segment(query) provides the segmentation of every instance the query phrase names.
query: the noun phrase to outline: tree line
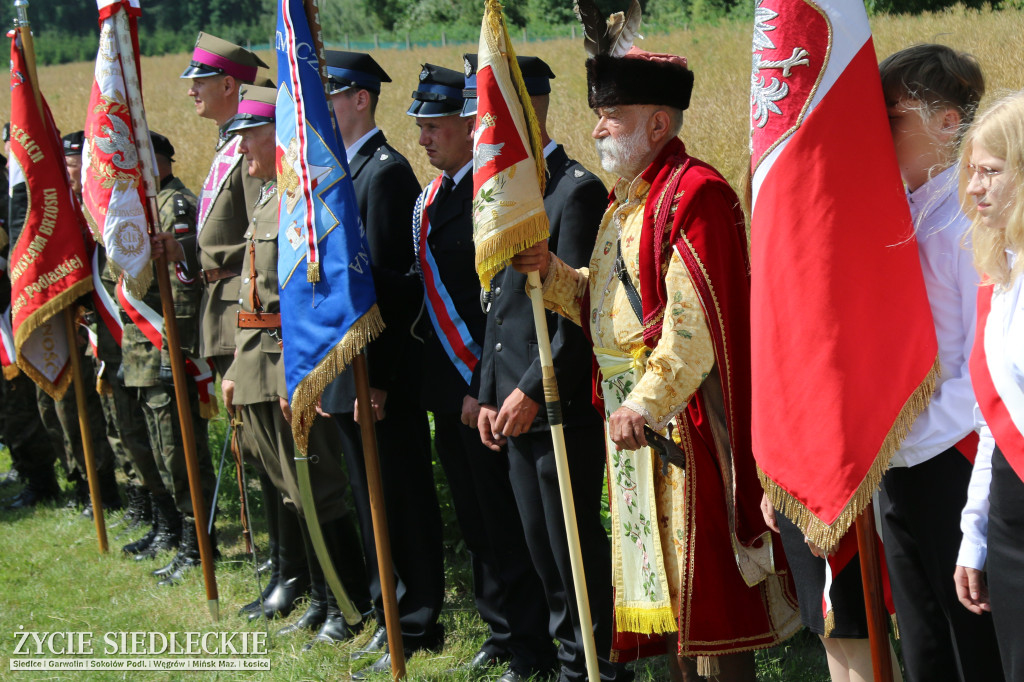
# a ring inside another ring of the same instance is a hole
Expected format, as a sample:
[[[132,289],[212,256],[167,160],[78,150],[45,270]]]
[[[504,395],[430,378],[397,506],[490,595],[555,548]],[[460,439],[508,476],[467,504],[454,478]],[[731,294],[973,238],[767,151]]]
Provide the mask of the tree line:
[[[472,40],[478,34],[482,0],[318,0],[325,34],[365,41],[376,35],[387,41],[410,40],[416,42],[438,40],[443,32],[452,40]],[[243,45],[273,43],[277,0],[144,0],[140,29],[140,48],[146,56],[190,51],[198,31],[203,30]],[[50,64],[92,60],[95,56],[98,24],[95,4],[87,1],[71,3],[63,0],[37,0],[29,7],[39,63]],[[664,30],[724,18],[752,18],[754,3],[749,0],[640,0],[647,27]],[[540,36],[555,34],[575,22],[571,0],[508,0],[504,9],[510,24]],[[975,8],[987,5],[1021,7],[1022,0],[902,0],[866,0],[870,13],[915,13],[938,10],[957,4]],[[605,13],[625,8],[627,0],[596,0]],[[10,3],[0,4],[0,16],[11,27],[15,10]]]

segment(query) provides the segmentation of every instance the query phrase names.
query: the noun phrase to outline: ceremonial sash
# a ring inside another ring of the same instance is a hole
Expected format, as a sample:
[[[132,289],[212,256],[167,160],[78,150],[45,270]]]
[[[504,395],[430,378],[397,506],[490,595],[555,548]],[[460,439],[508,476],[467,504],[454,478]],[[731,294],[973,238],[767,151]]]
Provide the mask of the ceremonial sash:
[[[216,199],[230,174],[244,156],[238,151],[241,140],[240,136],[234,136],[218,150],[200,193],[197,215],[197,237],[201,231]]]
[[[672,606],[658,524],[653,465],[655,454],[649,446],[635,450],[620,450],[607,434],[607,419],[619,408],[643,374],[644,361],[619,350],[594,347],[594,352],[600,369],[604,400],[606,449],[608,453],[608,486],[612,528],[624,531],[612,533],[614,608],[616,630],[641,633],[673,632],[678,628]]]
[[[993,296],[993,286],[980,286],[978,294],[976,336],[969,365],[972,382],[980,410],[999,447],[1006,459],[1018,476],[1024,478],[1024,390],[1013,381],[1013,373],[1008,361],[1011,353],[1020,353],[1020,348],[1007,348],[1004,331],[1001,327],[1010,316],[1005,308],[1015,303],[1006,295]],[[989,314],[993,307],[997,313],[993,316]]]
[[[116,289],[118,300],[127,315],[156,349],[162,349],[164,326],[163,316],[140,299],[136,298],[124,287],[123,279],[119,279]],[[200,414],[203,419],[215,417],[219,409],[216,399],[211,360],[192,357],[185,355],[185,369],[196,385],[200,404]]]
[[[446,353],[467,384],[471,383],[472,375],[481,355],[481,347],[473,338],[457,310],[451,297],[442,280],[432,253],[427,242],[431,227],[427,209],[431,204],[440,188],[442,176],[438,176],[421,194],[414,217],[414,232],[417,260],[426,292],[427,310],[436,333]]]
[[[99,248],[95,248],[92,257],[92,268],[93,288],[92,295],[98,315],[111,334],[118,346],[122,345],[123,325],[117,305],[107,292],[101,280],[101,270],[98,263]]]

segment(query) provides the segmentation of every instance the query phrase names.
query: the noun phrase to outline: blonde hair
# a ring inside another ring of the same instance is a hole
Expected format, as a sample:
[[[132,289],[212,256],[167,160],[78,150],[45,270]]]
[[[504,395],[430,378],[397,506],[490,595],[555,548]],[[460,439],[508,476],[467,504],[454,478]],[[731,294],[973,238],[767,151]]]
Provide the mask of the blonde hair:
[[[975,267],[987,282],[1007,287],[1024,272],[1024,89],[997,101],[980,114],[966,135],[962,146],[961,161],[960,196],[964,211],[972,220],[970,236],[973,247]],[[991,154],[1006,161],[1002,181],[1012,183],[1014,187],[1014,202],[1008,212],[1005,229],[992,228],[983,224],[974,204],[966,195],[966,188],[971,179],[967,169],[974,144],[978,144]],[[1006,250],[1012,250],[1017,256],[1011,269]]]

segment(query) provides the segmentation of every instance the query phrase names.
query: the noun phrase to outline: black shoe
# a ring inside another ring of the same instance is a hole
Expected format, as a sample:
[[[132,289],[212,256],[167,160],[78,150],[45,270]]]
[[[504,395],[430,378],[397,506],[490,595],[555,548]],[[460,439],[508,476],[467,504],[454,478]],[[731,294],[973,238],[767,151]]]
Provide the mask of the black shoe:
[[[379,656],[381,652],[386,649],[388,641],[386,628],[380,625],[370,639],[364,646],[351,654],[350,659],[356,660],[374,655]]]
[[[492,668],[508,661],[508,656],[493,653],[485,649],[480,649],[471,660],[446,672],[451,674],[468,673],[472,676],[479,676],[487,673]]]
[[[162,552],[175,549],[180,545],[181,531],[181,514],[177,509],[170,494],[153,495],[153,499],[156,534],[149,544],[132,557],[137,561],[152,559]]]
[[[6,508],[12,510],[22,509],[34,507],[38,504],[53,501],[57,498],[56,494],[38,490],[30,486],[22,490]]]
[[[171,586],[176,585],[183,581],[185,574],[195,567],[202,565],[195,522],[193,517],[182,517],[182,541],[178,553],[168,566],[158,570],[163,571],[173,565],[174,569],[167,573],[163,573],[163,578],[157,584],[161,586]],[[220,557],[216,545],[216,534],[215,529],[210,535],[210,541],[214,561]]]
[[[263,603],[273,591],[277,584],[278,580],[278,575],[276,571],[272,573],[268,582],[257,599],[243,606],[239,610],[238,615],[242,617],[246,617],[250,620],[254,620],[262,617]]]
[[[527,682],[532,677],[528,674],[522,674],[510,667],[509,667],[498,680],[498,682]]]
[[[127,544],[122,547],[122,553],[129,555],[135,555],[149,548],[156,537],[158,531],[155,523],[147,533],[137,540]]]
[[[377,675],[391,674],[391,658],[390,653],[384,653],[371,665],[359,671],[352,673],[351,680],[365,680]]]
[[[351,639],[361,626],[361,621],[354,626],[350,626],[337,608],[328,607],[327,615],[315,637],[303,646],[302,651],[309,651],[320,643],[333,644]]]
[[[327,603],[317,598],[312,598],[309,602],[306,610],[297,621],[286,626],[278,631],[277,635],[281,636],[303,631],[310,631],[317,632],[324,624],[328,615]]]
[[[3,488],[14,485],[20,482],[20,477],[18,471],[12,468],[0,476],[0,488]]]

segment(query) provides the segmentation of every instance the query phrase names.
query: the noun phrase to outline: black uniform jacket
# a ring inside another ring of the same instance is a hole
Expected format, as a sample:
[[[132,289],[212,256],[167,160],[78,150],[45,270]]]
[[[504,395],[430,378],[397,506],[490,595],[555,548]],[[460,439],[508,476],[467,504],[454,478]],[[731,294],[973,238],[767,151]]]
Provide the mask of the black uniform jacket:
[[[542,406],[530,430],[547,429],[541,371],[531,304],[525,289],[527,276],[509,267],[494,277],[492,284],[493,298],[488,318],[480,372],[479,402],[499,407],[516,387]],[[589,263],[602,217],[607,204],[607,190],[596,176],[568,157],[560,144],[547,158],[548,174],[544,202],[550,225],[549,249],[573,267],[584,267]],[[554,366],[562,404],[564,424],[569,427],[582,420],[592,423],[599,418],[591,403],[591,383],[592,349],[579,326],[549,310],[547,317]]]

